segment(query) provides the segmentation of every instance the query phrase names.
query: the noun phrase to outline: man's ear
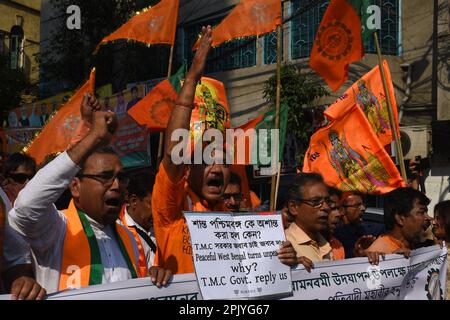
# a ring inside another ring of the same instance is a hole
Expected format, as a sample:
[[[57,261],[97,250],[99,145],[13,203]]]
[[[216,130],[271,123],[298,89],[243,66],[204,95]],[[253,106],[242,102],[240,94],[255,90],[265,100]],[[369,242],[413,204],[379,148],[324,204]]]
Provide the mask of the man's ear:
[[[133,209],[137,208],[136,207],[137,202],[138,198],[136,195],[132,194],[133,195],[128,195],[128,200],[127,202],[129,206]]]
[[[73,198],[79,198],[80,196],[81,188],[80,179],[77,177],[75,177],[70,184],[69,187]]]
[[[296,217],[298,213],[297,210],[297,203],[295,201],[291,200],[289,200],[287,204],[288,212],[288,214],[293,215],[291,216]]]
[[[405,216],[397,213],[395,214],[394,215],[394,219],[395,223],[401,227],[403,227],[405,223],[404,224],[405,218]]]

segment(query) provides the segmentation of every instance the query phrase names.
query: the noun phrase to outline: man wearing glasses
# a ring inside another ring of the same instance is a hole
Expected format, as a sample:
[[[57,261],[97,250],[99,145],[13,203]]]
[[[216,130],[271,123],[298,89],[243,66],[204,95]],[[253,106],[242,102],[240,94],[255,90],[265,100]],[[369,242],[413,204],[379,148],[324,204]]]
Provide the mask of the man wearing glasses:
[[[28,243],[9,225],[7,216],[18,194],[33,177],[36,171],[36,164],[34,159],[22,153],[14,153],[7,158],[4,168],[4,174],[5,178],[0,189],[0,195],[1,209],[5,217],[4,226],[4,243],[0,242],[1,248],[3,248],[3,266],[2,274],[6,290],[11,293],[13,299],[22,299],[33,300],[45,294],[45,290],[35,281],[31,263],[31,255]]]
[[[92,115],[92,123],[88,134],[81,141],[40,170],[19,195],[10,214],[11,226],[27,239],[33,252],[37,281],[45,287],[49,293],[71,288],[122,281],[138,277],[138,249],[132,234],[116,222],[123,204],[128,180],[124,174],[119,157],[108,146],[117,127],[117,118],[112,112],[96,111]],[[167,284],[171,273],[159,268],[151,268],[150,273],[153,282],[159,286]],[[69,186],[73,200],[67,209],[62,212],[57,210],[54,203]]]
[[[363,217],[367,207],[361,194],[348,192],[344,194],[342,198],[343,218],[343,224],[338,227],[335,232],[335,237],[340,241],[341,241],[345,249],[345,258],[351,258],[355,257],[355,249],[361,247],[362,250],[367,249],[374,240],[383,232],[383,228],[375,225],[363,222]],[[356,256],[361,256],[357,252]]]
[[[334,260],[331,247],[327,240],[320,233],[327,229],[328,219],[330,208],[333,204],[329,196],[328,188],[325,184],[321,175],[313,173],[307,174],[301,174],[296,177],[293,183],[289,188],[287,196],[287,204],[288,212],[293,218],[294,222],[285,231],[287,241],[291,242],[297,254],[299,262],[303,264],[308,271],[314,262],[318,262],[326,260]]]

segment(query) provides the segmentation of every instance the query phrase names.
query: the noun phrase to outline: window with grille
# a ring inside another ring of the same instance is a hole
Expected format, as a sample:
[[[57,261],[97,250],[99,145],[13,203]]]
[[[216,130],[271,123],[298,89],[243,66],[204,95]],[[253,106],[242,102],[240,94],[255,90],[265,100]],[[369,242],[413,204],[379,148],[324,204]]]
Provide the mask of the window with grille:
[[[329,0],[322,0],[315,6],[307,11],[302,13],[291,21],[291,55],[292,59],[306,58],[310,56],[316,33],[319,27],[320,23],[329,3]],[[399,0],[370,0],[370,4],[377,5],[381,8],[381,28],[378,32],[381,44],[382,53],[385,55],[398,55],[399,41],[398,37],[399,31]],[[292,13],[296,12],[311,2],[311,0],[291,0]],[[375,53],[376,51],[374,40],[372,37],[370,40],[364,43],[364,48],[367,53]]]

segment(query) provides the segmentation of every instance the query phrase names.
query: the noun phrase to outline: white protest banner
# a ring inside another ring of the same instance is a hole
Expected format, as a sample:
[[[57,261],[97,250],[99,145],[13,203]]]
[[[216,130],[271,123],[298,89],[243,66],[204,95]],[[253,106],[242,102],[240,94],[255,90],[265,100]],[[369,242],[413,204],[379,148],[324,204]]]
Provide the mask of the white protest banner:
[[[317,264],[310,274],[304,268],[300,268],[293,272],[293,283],[294,295],[292,299],[356,300],[404,300],[409,299],[418,300],[438,300],[443,299],[447,268],[447,251],[445,247],[441,249],[437,246],[414,250],[411,258],[407,259],[401,255],[388,255],[385,261],[380,261],[378,266],[369,266],[367,258],[358,258]]]
[[[264,215],[217,213],[199,213],[185,212],[191,240],[195,270],[201,292],[204,299],[280,298],[292,295],[291,278],[291,269],[279,261],[277,254],[285,238],[280,214]]]
[[[286,299],[295,300],[309,300],[313,299],[330,300],[345,300],[354,299],[365,300],[400,299],[411,300],[423,300],[442,299],[446,289],[445,282],[447,267],[447,249],[434,246],[413,251],[410,259],[406,259],[400,255],[387,255],[385,261],[381,261],[378,268],[371,268],[366,258],[356,258],[335,262],[317,263],[311,273],[307,273],[303,267],[292,271],[292,284],[294,295]],[[49,295],[47,300],[201,300],[202,296],[198,286],[195,274],[186,274],[182,275],[175,275],[171,283],[166,287],[159,289],[152,284],[149,278],[143,278],[109,284],[92,286],[76,290],[70,290]],[[10,295],[1,295],[0,300],[10,300]]]

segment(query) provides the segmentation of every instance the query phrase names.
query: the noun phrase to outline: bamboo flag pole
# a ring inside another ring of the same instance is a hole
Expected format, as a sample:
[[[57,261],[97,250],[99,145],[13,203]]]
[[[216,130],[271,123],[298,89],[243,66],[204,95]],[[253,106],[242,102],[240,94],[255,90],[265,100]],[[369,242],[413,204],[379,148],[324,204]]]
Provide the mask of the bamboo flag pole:
[[[276,99],[276,110],[275,129],[279,129],[280,125],[280,116],[281,94],[281,39],[282,35],[281,31],[282,26],[280,24],[277,28],[277,76]],[[270,210],[272,211],[276,210],[276,202],[277,192],[279,181],[277,178],[277,172],[272,176],[271,191]],[[278,163],[276,164],[272,164],[272,166],[276,166],[277,170],[280,167]],[[279,155],[279,150],[275,150]],[[272,154],[275,151],[271,150]],[[279,141],[278,144],[279,147]]]
[[[157,168],[158,168],[161,161],[162,161],[164,146],[164,132],[160,132],[159,141],[158,151],[157,164]],[[172,71],[172,66],[174,49],[174,45],[172,45],[170,49],[169,61],[168,65],[168,69],[167,78],[170,78]]]
[[[389,92],[384,68],[383,63],[381,51],[379,44],[377,32],[374,32],[375,43],[379,61],[379,66],[383,84],[387,104],[391,130],[394,138],[396,150],[396,155],[399,162],[401,174],[403,179],[407,181],[406,171],[404,162],[404,158],[401,143],[398,134],[394,116],[393,111],[391,99]]]

